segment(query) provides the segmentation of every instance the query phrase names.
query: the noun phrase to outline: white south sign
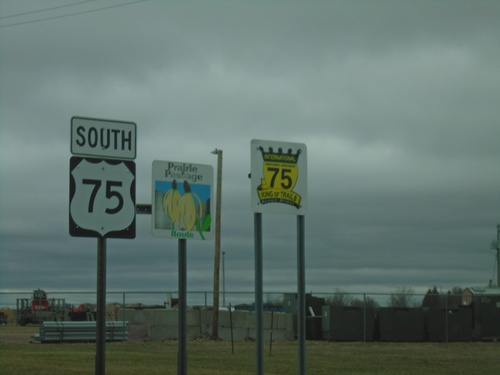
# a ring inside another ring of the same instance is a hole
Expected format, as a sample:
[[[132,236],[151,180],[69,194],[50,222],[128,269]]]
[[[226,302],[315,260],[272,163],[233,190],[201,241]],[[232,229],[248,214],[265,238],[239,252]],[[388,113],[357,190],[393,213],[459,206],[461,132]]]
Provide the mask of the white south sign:
[[[80,117],[73,117],[71,120],[71,153],[75,155],[101,157],[117,159],[135,159],[136,155],[136,124],[132,122],[99,119]]]

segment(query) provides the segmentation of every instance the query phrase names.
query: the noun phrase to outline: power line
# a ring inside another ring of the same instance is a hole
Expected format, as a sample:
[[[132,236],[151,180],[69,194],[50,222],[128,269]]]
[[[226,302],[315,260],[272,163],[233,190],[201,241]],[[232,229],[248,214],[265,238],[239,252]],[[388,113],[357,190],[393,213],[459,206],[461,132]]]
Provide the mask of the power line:
[[[0,28],[4,28],[16,26],[26,24],[41,22],[51,20],[68,17],[85,14],[119,7],[131,5],[143,2],[150,1],[148,0],[138,0],[127,3],[121,4],[92,9],[92,10],[83,11],[56,16],[49,17],[28,21],[19,22],[6,25],[0,25]]]
[[[37,13],[44,12],[61,8],[74,6],[85,3],[97,1],[98,0],[85,0],[87,1],[82,1],[75,3],[62,5],[49,8],[46,8],[38,10],[31,11],[5,16],[0,16],[0,19],[4,19],[9,18],[18,17],[31,14]]]

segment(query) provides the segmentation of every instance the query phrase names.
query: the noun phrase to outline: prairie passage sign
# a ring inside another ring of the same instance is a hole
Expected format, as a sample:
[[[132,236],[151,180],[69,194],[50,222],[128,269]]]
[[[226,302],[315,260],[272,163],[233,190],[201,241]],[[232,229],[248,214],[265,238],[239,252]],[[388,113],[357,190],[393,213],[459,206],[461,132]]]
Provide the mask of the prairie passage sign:
[[[303,215],[307,212],[307,153],[306,144],[259,140],[251,140],[251,195],[253,211],[259,213],[273,213]]]
[[[212,210],[211,208],[213,184],[213,168],[209,165],[197,164],[169,161],[154,161],[152,169],[152,233],[154,237],[165,237],[208,240],[213,238]]]

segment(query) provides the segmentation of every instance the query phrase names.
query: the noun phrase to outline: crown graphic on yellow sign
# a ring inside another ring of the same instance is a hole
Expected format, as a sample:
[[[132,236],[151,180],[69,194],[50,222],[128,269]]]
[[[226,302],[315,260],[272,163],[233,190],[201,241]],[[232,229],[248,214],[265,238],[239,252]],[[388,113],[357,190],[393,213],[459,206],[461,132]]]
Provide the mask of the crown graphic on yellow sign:
[[[301,196],[293,191],[299,177],[299,169],[297,164],[301,151],[299,148],[295,154],[292,149],[288,149],[285,154],[282,148],[278,148],[276,153],[271,146],[267,151],[262,147],[259,147],[263,158],[263,177],[260,184],[257,189],[258,196],[261,204],[274,203],[281,203],[300,208]]]

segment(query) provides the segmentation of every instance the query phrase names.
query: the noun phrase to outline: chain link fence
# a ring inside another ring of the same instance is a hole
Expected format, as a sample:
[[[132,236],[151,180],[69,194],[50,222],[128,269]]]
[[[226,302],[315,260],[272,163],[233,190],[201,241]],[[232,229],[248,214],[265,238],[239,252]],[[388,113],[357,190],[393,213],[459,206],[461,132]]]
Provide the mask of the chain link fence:
[[[178,291],[107,291],[106,296],[106,304],[135,305],[141,305],[155,307],[174,307],[178,297]],[[351,293],[338,291],[332,293],[322,292],[318,293],[312,292],[306,294],[325,300],[325,304],[345,306],[361,306],[384,307],[394,305],[395,293]],[[57,299],[64,300],[66,304],[77,307],[82,304],[92,305],[96,303],[96,291],[55,291],[47,290],[47,299]],[[250,305],[254,303],[255,295],[253,291],[226,292],[219,292],[219,302],[222,307],[241,305]],[[212,307],[214,293],[210,291],[187,291],[187,305],[193,307]],[[16,308],[17,299],[31,299],[34,291],[13,291],[11,292],[0,292],[0,308]],[[421,306],[425,295],[413,293],[398,297],[400,303],[395,307],[414,307]],[[294,292],[265,292],[263,299],[265,304],[282,304],[287,295],[294,295]],[[457,298],[461,301],[461,295],[454,296],[442,294],[441,298],[444,305],[447,299],[452,304],[456,305]]]
[[[306,328],[308,339],[342,341],[463,341],[500,339],[500,328],[497,323],[500,316],[500,295],[481,296],[473,301],[467,293],[456,294],[428,290],[426,294],[413,293],[411,288],[402,288],[393,293],[350,293],[337,289],[332,293],[306,293]],[[96,292],[80,291],[45,291],[47,309],[42,309],[42,303],[32,301],[33,291],[0,292],[0,324],[22,324],[59,319],[48,316],[55,311],[60,315],[62,310],[72,320],[95,320]],[[178,291],[112,291],[106,293],[106,320],[129,320],[132,325],[137,312],[144,311],[143,316],[155,314],[171,316],[178,300]],[[287,329],[296,329],[297,304],[297,293],[277,292],[265,292],[264,299],[264,313],[290,313],[293,318]],[[233,311],[242,313],[254,311],[255,292],[225,292],[219,295],[219,310],[228,313],[227,307],[231,306]],[[187,291],[187,305],[200,314],[205,311],[208,326],[212,321],[207,317],[211,314],[214,293],[210,291]],[[246,333],[253,323],[249,322]],[[31,308],[31,315],[25,315]]]

